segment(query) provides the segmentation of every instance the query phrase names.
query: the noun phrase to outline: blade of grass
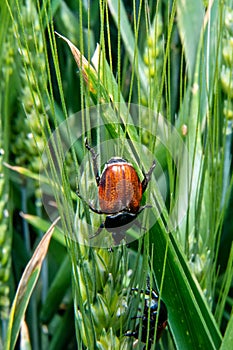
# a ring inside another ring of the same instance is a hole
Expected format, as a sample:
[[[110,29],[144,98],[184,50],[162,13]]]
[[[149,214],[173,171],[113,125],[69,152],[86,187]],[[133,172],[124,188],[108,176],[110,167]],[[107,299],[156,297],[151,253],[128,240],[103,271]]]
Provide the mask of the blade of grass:
[[[199,46],[201,30],[204,18],[204,10],[203,1],[201,0],[192,1],[186,0],[185,1],[177,0],[177,22],[184,50],[186,60],[189,74],[189,79],[191,80],[193,79],[196,63],[198,44]]]
[[[69,339],[75,335],[74,323],[70,321],[73,319],[74,312],[73,307],[73,303],[71,303],[65,313],[64,317],[62,317],[57,326],[53,337],[49,347],[49,350],[62,350],[66,348],[71,339]]]
[[[228,262],[225,273],[223,277],[222,287],[219,294],[219,300],[218,300],[215,312],[215,317],[219,325],[221,325],[221,322],[224,311],[227,298],[228,295],[232,284],[233,268],[233,245],[232,243],[230,254],[228,260]]]
[[[26,221],[39,230],[43,231],[47,231],[49,229],[50,225],[51,224],[47,221],[37,216],[32,215],[28,214],[21,213],[21,215]],[[63,246],[65,247],[66,245],[64,234],[59,228],[60,227],[55,227],[53,233],[52,239],[54,239],[58,242]]]
[[[220,350],[228,350],[232,348],[233,340],[233,313],[232,311],[231,315],[226,331],[224,336],[223,341],[221,345]]]
[[[198,286],[194,281],[187,266],[185,259],[171,235],[167,235],[166,230],[157,227],[151,234],[151,240],[154,244],[154,253],[155,257],[153,265],[158,284],[161,285],[162,274],[164,263],[166,264],[165,274],[163,278],[163,282],[162,297],[166,304],[168,309],[168,313],[169,324],[171,328],[177,348],[182,349],[196,349],[198,343],[199,348],[208,349],[218,349],[221,343],[221,336],[216,323],[209,309],[204,301],[202,293]],[[170,243],[169,237],[172,239]]]
[[[207,233],[209,229],[207,225],[209,221],[204,216],[204,211],[195,209],[197,205],[202,209],[204,204],[207,205],[209,210],[211,202],[210,198],[211,190],[211,185],[206,168],[208,163],[214,162],[212,153],[206,154],[206,160],[203,154],[202,133],[202,129],[204,124],[209,122],[209,108],[213,99],[216,74],[219,65],[218,58],[218,46],[216,42],[219,38],[219,31],[218,24],[220,20],[221,10],[217,2],[213,2],[213,7],[211,2],[209,8],[206,14],[202,26],[202,30],[199,44],[196,55],[196,65],[193,79],[189,82],[183,103],[180,108],[180,112],[176,128],[180,127],[179,123],[185,122],[188,126],[187,144],[189,149],[189,153],[192,164],[190,171],[192,179],[189,191],[189,203],[188,230],[185,221],[180,230],[184,247],[187,253],[187,231],[195,230],[195,234],[202,232]],[[197,232],[197,221],[206,228]],[[210,135],[207,144],[211,145],[211,124],[209,129]],[[205,237],[201,238],[205,241]]]
[[[54,315],[57,311],[62,300],[62,299],[67,291],[68,288],[71,287],[71,264],[69,256],[67,255],[65,259],[63,260],[62,264],[57,272],[55,277],[50,287],[41,311],[40,316],[41,320],[45,323],[49,323]]]
[[[109,8],[116,25],[118,25],[118,14],[119,10],[118,8],[118,4],[120,4],[120,15],[121,19],[120,23],[120,27],[119,29],[121,33],[121,37],[123,41],[131,63],[133,67],[134,66],[135,60],[135,56],[136,52],[135,49],[136,45],[135,43],[135,39],[128,20],[124,5],[122,1],[115,1],[109,0],[108,3]],[[148,88],[148,80],[145,74],[145,66],[140,54],[139,50],[137,50],[138,69],[135,70],[135,73],[138,74],[140,82],[145,93],[147,92]]]
[[[55,226],[60,219],[61,218],[57,218],[43,237],[41,241],[37,247],[32,257],[28,263],[25,269],[19,284],[13,303],[11,309],[9,320],[8,329],[5,347],[6,350],[13,350],[15,346],[20,329],[21,323],[24,317],[25,312],[31,296],[39,276],[42,264],[47,252],[51,237]]]

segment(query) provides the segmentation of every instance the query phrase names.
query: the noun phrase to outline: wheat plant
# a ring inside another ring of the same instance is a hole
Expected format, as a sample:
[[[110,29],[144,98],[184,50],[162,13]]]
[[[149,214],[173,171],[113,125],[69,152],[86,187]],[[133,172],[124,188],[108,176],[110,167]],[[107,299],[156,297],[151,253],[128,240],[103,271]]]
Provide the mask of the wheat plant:
[[[2,0],[0,7],[1,78],[0,103],[1,116],[0,127],[0,191],[1,195],[0,238],[0,285],[1,345],[6,349],[23,348],[42,349],[231,349],[233,344],[232,287],[233,263],[232,234],[232,121],[233,4],[231,0],[162,1],[82,1],[74,0],[22,1]],[[97,167],[100,175],[106,162],[115,155],[131,162],[141,180],[155,160],[156,166],[140,204],[149,206],[137,217],[141,225],[132,225],[122,233],[119,240],[106,229],[98,229],[107,217],[90,210],[89,205],[99,208],[98,193],[93,155],[85,146],[86,139],[97,155]],[[155,341],[159,331],[159,321],[150,322],[153,290],[158,294],[158,313],[165,302],[168,313],[168,323],[159,341]],[[147,304],[150,312],[143,319]]]

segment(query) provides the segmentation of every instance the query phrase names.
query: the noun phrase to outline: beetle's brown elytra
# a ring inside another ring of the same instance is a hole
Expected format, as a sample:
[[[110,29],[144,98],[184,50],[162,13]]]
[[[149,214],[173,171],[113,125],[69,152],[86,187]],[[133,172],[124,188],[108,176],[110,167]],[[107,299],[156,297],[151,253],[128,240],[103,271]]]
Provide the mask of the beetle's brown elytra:
[[[115,213],[119,212],[123,210],[127,210],[132,213],[137,213],[140,207],[140,203],[142,198],[142,185],[137,174],[137,173],[132,165],[126,161],[120,158],[111,158],[106,165],[100,178],[99,187],[99,202],[101,210],[106,213]]]
[[[141,206],[142,195],[146,189],[151,177],[156,164],[154,160],[148,172],[149,173],[143,173],[144,177],[141,182],[138,175],[132,164],[119,157],[113,157],[107,162],[101,175],[99,175],[97,161],[98,155],[86,140],[85,143],[86,148],[90,151],[92,157],[93,165],[96,181],[98,188],[98,193],[100,209],[95,208],[88,202],[89,209],[98,214],[106,214],[106,219],[100,226],[96,233],[89,238],[96,237],[102,230],[104,228],[113,234],[113,238],[116,244],[120,242],[124,237],[123,233],[134,223],[139,226],[140,226],[136,219],[139,214],[146,208],[151,207],[150,205]],[[80,194],[78,193],[79,197],[81,198]]]

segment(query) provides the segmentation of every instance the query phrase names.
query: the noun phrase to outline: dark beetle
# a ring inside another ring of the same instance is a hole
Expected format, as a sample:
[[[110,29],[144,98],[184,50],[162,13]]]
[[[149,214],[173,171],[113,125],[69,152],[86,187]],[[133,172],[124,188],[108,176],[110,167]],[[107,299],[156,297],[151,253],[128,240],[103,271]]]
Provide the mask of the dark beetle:
[[[158,303],[159,297],[155,290],[151,290],[151,292],[148,288],[145,292],[145,296],[149,296],[145,300],[144,308],[143,313],[132,318],[133,319],[142,319],[141,324],[141,335],[140,340],[145,343],[147,342],[147,338],[148,336],[149,346],[150,346],[154,343],[154,339],[156,323],[158,317],[156,333],[156,341],[158,341],[167,325],[167,321],[168,315],[166,306],[164,302],[160,299],[160,304],[159,315],[158,312]],[[131,332],[130,331],[125,334],[127,336],[132,336],[137,339],[139,339],[140,331],[140,322],[136,325],[136,330]],[[137,288],[133,289],[133,291],[139,292]],[[143,294],[143,292],[141,289],[140,293]]]

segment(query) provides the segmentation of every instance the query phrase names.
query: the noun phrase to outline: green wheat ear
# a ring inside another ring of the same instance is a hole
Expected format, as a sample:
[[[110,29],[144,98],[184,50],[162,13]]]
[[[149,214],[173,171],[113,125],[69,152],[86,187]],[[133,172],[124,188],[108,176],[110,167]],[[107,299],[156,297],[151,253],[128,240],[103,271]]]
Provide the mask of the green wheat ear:
[[[122,344],[130,344],[131,339],[125,339],[124,333],[127,331],[127,326],[128,310],[127,295],[129,288],[129,278],[130,272],[128,268],[128,263],[125,257],[125,247],[119,247],[111,251],[104,249],[81,246],[76,246],[72,243],[73,248],[78,250],[74,253],[75,262],[72,255],[74,283],[75,307],[75,313],[78,341],[89,349],[95,348],[96,344],[102,349],[122,349]],[[108,346],[112,343],[112,347]]]
[[[14,73],[15,62],[14,57],[14,49],[12,49],[12,44],[14,39],[12,29],[11,27],[6,30],[5,40],[2,49],[1,65],[2,79],[0,83],[0,110],[2,114],[0,121],[0,312],[2,339],[5,337],[4,330],[8,321],[9,314],[10,298],[9,296],[10,292],[9,279],[11,271],[11,260],[12,238],[12,233],[9,216],[9,177],[7,168],[4,166],[4,162],[8,162],[9,158],[9,133],[8,125],[10,110],[9,106],[6,107],[6,101],[11,100],[8,95],[9,87],[14,79],[13,73]],[[0,340],[0,348],[1,346],[1,338]]]
[[[148,106],[149,99],[153,96],[157,101],[156,96],[159,92],[161,81],[161,73],[163,66],[164,53],[162,32],[163,30],[163,26],[161,13],[158,11],[155,15],[152,23],[149,29],[146,42],[144,49],[143,59],[145,64],[145,73],[148,78],[150,88],[148,92],[148,96],[142,96],[141,102]]]
[[[7,183],[6,177],[5,170],[3,166],[4,155],[4,151],[2,141],[2,136],[1,119],[0,121],[0,199],[0,237],[0,248],[1,246],[0,255],[0,317],[2,321],[8,319],[9,305],[10,305],[9,294],[10,289],[8,284],[9,280],[11,265],[11,247],[12,235],[9,229],[8,206],[9,196],[8,191],[9,189]]]
[[[150,108],[156,111],[158,107],[157,102],[159,99],[160,90],[162,82],[162,77],[161,73],[163,69],[164,55],[164,48],[163,37],[162,33],[163,27],[162,18],[160,10],[157,11],[155,15],[152,23],[147,31],[147,39],[145,42],[143,57],[145,73],[149,83],[148,93],[142,92],[140,100],[141,104]],[[143,118],[141,120],[142,127],[148,130],[152,129],[151,128],[151,124],[155,121],[152,121],[147,115]],[[142,138],[142,142],[146,145],[150,145],[150,136],[148,132],[143,132]]]
[[[41,31],[38,14],[35,7],[31,2],[30,6],[22,7],[22,25],[25,34],[21,40],[20,55],[20,62],[19,71],[21,79],[21,93],[19,97],[19,106],[16,121],[13,125],[13,132],[11,144],[11,150],[15,157],[15,164],[26,167],[34,172],[38,172],[40,167],[40,155],[44,148],[44,142],[41,134],[45,124],[45,116],[42,112],[41,97],[40,92],[45,91],[44,87],[47,82],[46,66],[45,61],[43,41]],[[46,100],[46,96],[42,96],[43,100]],[[31,33],[33,27],[34,37]],[[24,69],[20,68],[23,64]]]

